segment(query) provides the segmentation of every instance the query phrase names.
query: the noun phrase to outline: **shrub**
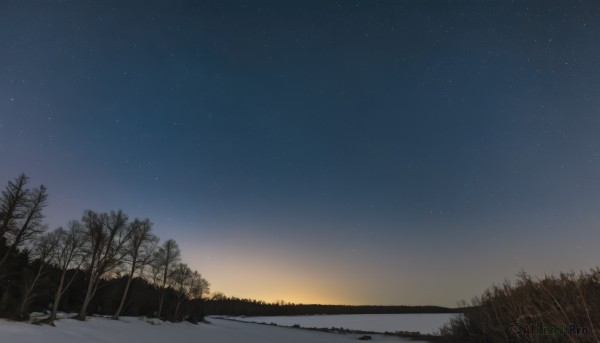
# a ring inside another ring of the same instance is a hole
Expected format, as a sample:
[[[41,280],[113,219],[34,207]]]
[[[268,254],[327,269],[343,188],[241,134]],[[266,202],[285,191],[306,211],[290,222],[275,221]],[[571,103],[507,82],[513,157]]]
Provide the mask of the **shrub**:
[[[483,295],[472,300],[470,306],[465,306],[464,313],[451,320],[440,332],[452,342],[510,342],[517,341],[540,342],[597,342],[600,337],[600,325],[598,321],[600,315],[600,269],[596,268],[586,273],[562,273],[557,276],[547,276],[534,280],[524,272],[517,274],[517,281],[513,284],[507,281],[500,285],[496,285],[484,291]]]

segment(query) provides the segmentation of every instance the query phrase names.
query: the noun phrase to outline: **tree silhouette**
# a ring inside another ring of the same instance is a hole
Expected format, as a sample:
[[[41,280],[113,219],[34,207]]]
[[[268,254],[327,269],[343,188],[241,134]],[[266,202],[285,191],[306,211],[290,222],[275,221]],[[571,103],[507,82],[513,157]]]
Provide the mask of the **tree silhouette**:
[[[56,319],[57,310],[62,297],[69,288],[75,279],[82,264],[85,256],[83,250],[84,243],[85,243],[81,226],[78,221],[70,221],[68,231],[60,227],[50,234],[56,236],[57,246],[56,252],[54,255],[53,263],[60,271],[60,281],[55,293],[54,300],[49,319],[50,322]],[[66,277],[70,269],[72,272],[70,277]]]
[[[2,191],[0,199],[0,243],[5,244],[5,235],[9,229],[12,229],[15,221],[20,219],[23,217],[23,213],[22,209],[25,205],[28,193],[28,189],[24,188],[29,178],[24,174],[20,174],[14,181],[9,181],[4,191]]]
[[[113,319],[118,319],[122,310],[133,278],[136,272],[142,273],[144,267],[150,264],[155,255],[159,238],[151,233],[152,223],[147,219],[141,221],[136,218],[130,225],[131,236],[124,248],[124,260],[129,264],[129,270],[125,287],[121,301],[117,310],[113,316]]]
[[[24,280],[22,281],[23,285],[23,292],[21,301],[18,312],[19,317],[23,319],[28,319],[29,317],[28,306],[30,302],[36,295],[34,291],[41,277],[46,273],[49,266],[57,251],[58,242],[55,235],[51,233],[47,233],[35,240],[31,252],[37,263],[37,268],[35,268],[34,273]]]
[[[11,253],[24,243],[34,238],[45,231],[47,227],[43,222],[44,216],[42,212],[47,203],[47,199],[46,188],[42,185],[38,188],[31,190],[24,190],[22,189],[27,179],[24,175],[18,178],[16,183],[11,186],[10,183],[3,195],[3,207],[7,208],[6,214],[3,214],[3,231],[8,243],[8,248],[5,252],[0,260],[0,270],[6,263]],[[12,207],[12,212],[9,211]]]
[[[102,278],[119,266],[124,256],[123,251],[124,246],[131,236],[131,231],[127,223],[128,218],[121,210],[107,214],[97,214],[91,210],[87,210],[82,218],[83,232],[83,236],[85,237],[87,254],[87,270],[88,284],[84,300],[77,318],[81,320],[85,320],[88,304],[95,294]]]
[[[192,272],[188,265],[184,263],[178,263],[174,268],[171,274],[171,279],[172,285],[176,292],[177,297],[176,306],[173,315],[173,319],[176,320],[181,304],[187,299],[192,278]]]
[[[0,316],[23,320],[28,318],[30,309],[37,311],[51,307],[51,313],[45,322],[51,323],[56,319],[59,308],[68,311],[78,310],[77,318],[85,320],[88,308],[98,309],[101,314],[112,314],[116,320],[126,309],[129,315],[151,315],[158,303],[157,315],[161,316],[165,308],[174,309],[173,318],[183,318],[193,316],[194,320],[202,316],[202,297],[209,292],[209,284],[197,271],[193,271],[185,264],[180,264],[181,252],[175,240],[169,239],[158,248],[159,238],[152,233],[152,224],[149,219],[128,221],[128,216],[121,211],[102,213],[86,210],[81,219],[68,222],[66,230],[61,227],[47,233],[47,227],[43,222],[43,211],[47,202],[47,190],[43,185],[32,189],[27,187],[28,177],[22,174],[7,184],[0,197]],[[125,277],[115,278],[120,270],[126,270]],[[149,270],[151,274],[146,277],[144,272]]]
[[[173,320],[177,320],[180,318],[179,313],[182,304],[183,304],[187,301],[195,299],[201,301],[203,294],[208,294],[210,285],[207,280],[203,279],[197,271],[193,271],[184,263],[179,263],[174,267],[171,277],[172,286],[176,293],[176,299],[177,297],[176,306],[173,315]]]
[[[160,297],[157,315],[160,319],[162,313],[166,288],[171,276],[172,272],[177,264],[181,259],[181,252],[175,240],[170,239],[163,243],[163,244],[156,253],[154,263],[156,268],[159,272],[160,277],[162,278],[160,286]]]

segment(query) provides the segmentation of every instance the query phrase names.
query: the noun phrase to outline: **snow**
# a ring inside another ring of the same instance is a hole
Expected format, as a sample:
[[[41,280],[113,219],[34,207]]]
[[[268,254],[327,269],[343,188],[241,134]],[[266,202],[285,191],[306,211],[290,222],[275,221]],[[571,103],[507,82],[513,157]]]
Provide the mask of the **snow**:
[[[341,343],[356,342],[360,335],[352,334],[346,335],[247,323],[210,318],[210,324],[173,323],[134,317],[123,317],[117,321],[100,317],[90,317],[84,322],[72,319],[62,319],[55,322],[56,327],[0,320],[0,342],[39,343],[78,343],[85,342],[102,343],[125,342],[160,343],[171,342],[189,342],[200,341],[204,343],[219,343],[234,342],[257,343],[277,342],[288,343]],[[409,342],[409,340],[396,337],[377,335],[372,335],[374,342]]]
[[[334,327],[338,328],[342,327],[347,329],[378,332],[417,331],[423,334],[431,334],[436,332],[443,324],[447,323],[454,314],[441,313],[443,314],[370,314],[348,315],[323,315],[291,316],[253,317],[236,317],[235,319],[248,322],[267,323],[275,323],[279,325],[286,326],[300,325],[301,327],[312,328],[329,328]]]

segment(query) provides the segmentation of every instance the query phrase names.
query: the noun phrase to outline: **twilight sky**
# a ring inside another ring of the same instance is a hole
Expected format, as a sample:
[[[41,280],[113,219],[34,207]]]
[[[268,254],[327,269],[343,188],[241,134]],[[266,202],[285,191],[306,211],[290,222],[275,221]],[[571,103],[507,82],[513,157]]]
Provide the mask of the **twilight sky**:
[[[600,262],[600,48],[600,2],[535,1],[511,3],[501,1],[12,1],[0,3],[0,181],[2,185],[22,172],[31,177],[31,185],[46,184],[50,195],[46,221],[54,228],[81,216],[86,207],[100,212],[121,208],[132,217],[149,217],[162,241],[173,237],[182,247],[184,260],[211,282],[213,290],[240,297],[313,303],[454,305],[461,299],[469,300],[491,284],[512,278],[522,268],[535,275],[592,268]]]

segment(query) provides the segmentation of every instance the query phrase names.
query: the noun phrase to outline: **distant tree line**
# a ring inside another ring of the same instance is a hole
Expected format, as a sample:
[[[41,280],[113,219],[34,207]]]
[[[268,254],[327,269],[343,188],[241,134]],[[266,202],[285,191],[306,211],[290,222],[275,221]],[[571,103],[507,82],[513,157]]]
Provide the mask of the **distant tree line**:
[[[460,309],[453,309],[436,306],[363,306],[341,305],[301,304],[288,303],[281,301],[270,303],[262,301],[247,299],[241,299],[234,297],[228,297],[221,293],[215,292],[204,304],[204,310],[207,315],[250,316],[279,316],[302,315],[316,315],[325,314],[329,315],[340,314],[391,314],[414,313],[457,313],[461,311]]]
[[[300,304],[288,303],[281,301],[270,303],[262,301],[249,299],[241,299],[233,297],[227,297],[220,293],[216,293],[204,303],[204,310],[207,315],[250,316],[292,316],[316,314],[387,314],[410,313],[451,313],[458,312],[458,310],[437,306],[372,306],[334,305],[306,304]]]
[[[181,252],[176,242],[170,239],[160,244],[159,239],[152,231],[152,224],[149,219],[130,219],[120,210],[102,214],[86,209],[81,219],[68,222],[67,226],[50,231],[44,221],[43,210],[47,203],[47,189],[43,186],[29,188],[28,177],[23,174],[8,183],[0,195],[0,316],[20,320],[28,320],[30,311],[47,311],[50,315],[47,321],[52,322],[56,317],[58,310],[77,313],[77,318],[83,320],[91,313],[110,315],[116,320],[122,315],[144,315],[173,320],[191,319],[198,320],[202,318],[204,297],[209,294],[209,283],[197,272],[181,261]]]

